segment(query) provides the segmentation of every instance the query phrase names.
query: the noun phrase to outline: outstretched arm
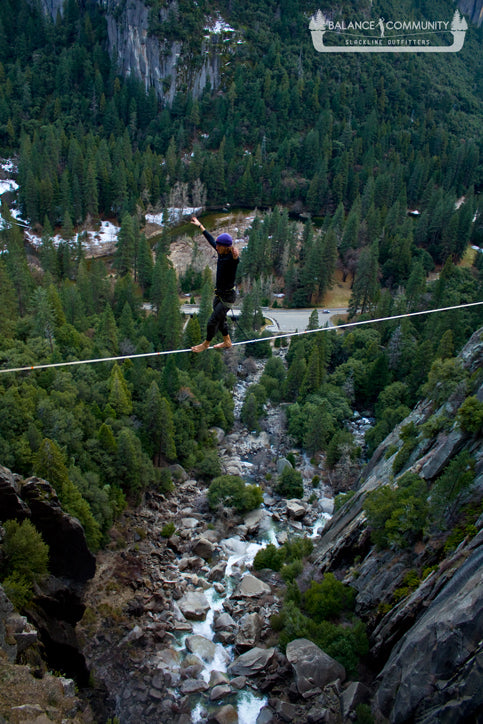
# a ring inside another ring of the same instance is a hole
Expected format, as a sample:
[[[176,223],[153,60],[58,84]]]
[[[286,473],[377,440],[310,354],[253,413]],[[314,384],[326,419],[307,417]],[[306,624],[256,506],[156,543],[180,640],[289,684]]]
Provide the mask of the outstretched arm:
[[[211,246],[216,250],[216,243],[214,238],[206,229],[203,225],[194,215],[191,219],[191,223],[199,228]]]
[[[202,224],[198,219],[197,217],[193,216],[191,219],[191,223],[196,226],[199,227],[202,232],[205,231],[205,227]]]

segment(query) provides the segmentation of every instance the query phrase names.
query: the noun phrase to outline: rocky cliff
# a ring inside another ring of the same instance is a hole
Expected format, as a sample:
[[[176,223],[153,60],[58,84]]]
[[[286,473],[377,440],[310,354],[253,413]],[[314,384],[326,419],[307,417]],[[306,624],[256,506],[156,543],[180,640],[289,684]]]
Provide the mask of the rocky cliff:
[[[457,0],[457,5],[461,11],[463,13],[468,16],[472,23],[479,27],[483,24],[483,0]]]
[[[445,552],[444,541],[436,535],[403,550],[379,550],[371,544],[364,508],[367,494],[385,484],[396,486],[405,472],[416,473],[430,485],[460,452],[467,449],[475,461],[475,476],[470,495],[477,511],[483,497],[483,442],[480,437],[465,432],[456,421],[456,415],[464,397],[460,390],[438,407],[430,400],[425,400],[381,443],[363,473],[357,492],[333,517],[324,531],[314,557],[316,573],[331,570],[357,590],[357,607],[359,614],[367,621],[371,634],[371,660],[375,677],[374,708],[391,722],[469,722],[483,706],[483,691],[478,683],[481,679],[483,624],[483,514],[452,554]],[[413,423],[419,431],[427,421],[441,419],[453,421],[432,438],[421,436],[403,468],[394,476],[393,462],[403,445],[402,431]],[[460,359],[466,370],[480,381],[483,362],[483,331],[479,330],[461,352]],[[404,588],[409,573],[417,573],[413,588]],[[475,394],[483,402],[483,383]]]
[[[208,28],[210,19],[207,17],[207,28],[200,27],[199,32],[204,38],[200,59],[195,63],[188,61],[188,52],[180,41],[170,41],[156,37],[149,32],[149,6],[141,0],[97,0],[104,10],[107,23],[109,50],[111,57],[116,60],[118,71],[127,77],[131,75],[142,81],[147,91],[152,87],[160,98],[170,105],[177,91],[188,91],[196,98],[200,97],[208,82],[213,90],[219,86],[222,61],[226,47],[219,44],[220,32],[212,33]],[[41,0],[41,7],[55,20],[58,12],[62,13],[64,0]],[[177,12],[177,2],[171,2],[159,11],[159,21],[165,21],[171,11]]]
[[[74,680],[51,676],[46,669],[65,672],[79,683],[87,683],[88,675],[84,657],[80,654],[74,627],[83,614],[82,586],[95,572],[95,558],[87,547],[83,529],[79,522],[63,511],[53,488],[46,481],[36,478],[24,480],[0,465],[0,542],[2,538],[1,522],[11,519],[21,520],[29,519],[49,546],[49,575],[36,585],[34,598],[22,615],[16,612],[0,585],[0,680],[12,682],[10,687],[0,689],[0,720],[25,721],[44,715],[55,721],[65,720],[86,721],[82,711],[90,716],[86,707],[76,698]]]

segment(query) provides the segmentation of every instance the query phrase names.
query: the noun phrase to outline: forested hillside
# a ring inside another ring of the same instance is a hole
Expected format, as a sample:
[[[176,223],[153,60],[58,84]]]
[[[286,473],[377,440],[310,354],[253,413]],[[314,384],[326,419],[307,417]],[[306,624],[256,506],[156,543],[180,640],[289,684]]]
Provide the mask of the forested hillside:
[[[152,247],[143,233],[145,212],[166,207],[176,186],[195,204],[202,188],[209,207],[231,205],[267,208],[251,225],[241,267],[244,291],[241,328],[245,334],[260,329],[260,305],[278,290],[292,306],[322,305],[336,274],[353,281],[349,313],[382,316],[481,300],[482,255],[475,253],[460,264],[469,246],[481,243],[482,103],[481,32],[471,27],[462,53],[437,57],[349,55],[334,61],[314,52],[307,27],[313,6],[292,1],[275,10],[272,2],[179,4],[175,23],[168,3],[151,1],[151,34],[183,42],[185,56],[196,66],[202,51],[204,19],[218,11],[236,31],[217,40],[222,61],[221,86],[215,93],[208,85],[199,99],[181,89],[169,107],[133,77],[121,78],[107,51],[106,18],[100,5],[69,0],[55,22],[26,0],[3,0],[0,6],[0,152],[18,164],[18,211],[43,237],[38,252],[27,246],[4,198],[0,266],[0,360],[3,367],[173,349],[199,342],[209,309],[212,282],[208,272],[192,278],[189,290],[201,294],[201,312],[183,331],[178,299],[181,283],[167,257],[169,238],[164,234]],[[209,480],[220,468],[208,431],[213,424],[228,430],[233,421],[232,374],[216,353],[200,359],[186,355],[0,376],[0,463],[22,474],[39,473],[55,484],[64,505],[82,521],[95,548],[129,495],[135,500],[148,485],[168,488],[172,481],[164,466],[175,461]],[[483,319],[478,309],[392,323],[347,334],[293,342],[287,355],[287,367],[270,360],[260,385],[249,394],[243,415],[257,426],[266,399],[291,403],[287,417],[294,440],[312,453],[328,451],[335,467],[344,452],[352,459],[358,454],[344,425],[354,409],[373,411],[377,422],[368,439],[371,451],[417,400],[428,377],[449,374],[449,360]],[[85,259],[81,230],[110,217],[121,225],[116,255],[108,261]],[[448,2],[431,2],[404,11],[451,18],[455,7]],[[388,2],[373,10],[388,15],[403,11]],[[289,211],[304,214],[304,227],[289,218]],[[369,13],[369,5],[352,4],[352,12]],[[262,344],[254,354],[270,356],[270,347]]]

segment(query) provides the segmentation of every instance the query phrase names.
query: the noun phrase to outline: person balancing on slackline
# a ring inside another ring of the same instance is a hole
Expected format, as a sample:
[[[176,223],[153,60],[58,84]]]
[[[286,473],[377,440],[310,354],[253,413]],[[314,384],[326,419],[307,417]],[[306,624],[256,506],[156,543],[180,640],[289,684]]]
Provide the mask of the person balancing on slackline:
[[[208,321],[205,341],[191,348],[192,351],[198,353],[208,349],[217,331],[220,330],[223,336],[223,342],[216,344],[213,348],[228,349],[232,346],[227,323],[227,312],[236,300],[235,278],[239,259],[239,251],[233,244],[232,238],[228,233],[223,233],[215,239],[206,229],[197,218],[193,216],[190,222],[200,228],[203,234],[209,243],[217,252],[216,286],[213,304],[213,311]]]

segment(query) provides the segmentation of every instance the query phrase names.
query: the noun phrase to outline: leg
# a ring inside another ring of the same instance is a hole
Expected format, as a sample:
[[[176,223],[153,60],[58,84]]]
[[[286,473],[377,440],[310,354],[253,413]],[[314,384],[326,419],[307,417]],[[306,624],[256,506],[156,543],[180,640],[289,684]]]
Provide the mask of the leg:
[[[223,336],[223,342],[218,344],[214,345],[214,348],[221,349],[227,349],[231,348],[232,344],[229,333],[229,330],[227,322],[227,318],[228,308],[223,305],[223,310],[222,315],[220,312],[220,330]]]
[[[191,351],[198,353],[206,350],[210,346],[211,342],[219,328],[223,327],[223,323],[226,325],[226,309],[219,298],[215,297],[213,304],[213,311],[207,323],[207,332],[205,341],[191,348]]]

